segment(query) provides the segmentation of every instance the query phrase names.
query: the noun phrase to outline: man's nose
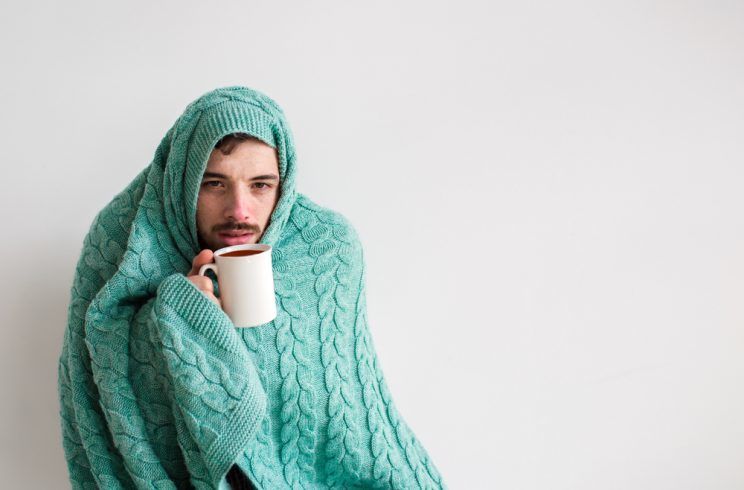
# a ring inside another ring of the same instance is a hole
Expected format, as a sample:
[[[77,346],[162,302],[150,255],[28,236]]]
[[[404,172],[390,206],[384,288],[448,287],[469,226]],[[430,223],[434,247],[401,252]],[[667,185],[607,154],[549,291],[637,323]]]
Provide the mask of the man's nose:
[[[241,186],[235,186],[231,192],[230,192],[225,214],[227,219],[240,222],[250,221],[254,214],[254,204],[249,191]]]

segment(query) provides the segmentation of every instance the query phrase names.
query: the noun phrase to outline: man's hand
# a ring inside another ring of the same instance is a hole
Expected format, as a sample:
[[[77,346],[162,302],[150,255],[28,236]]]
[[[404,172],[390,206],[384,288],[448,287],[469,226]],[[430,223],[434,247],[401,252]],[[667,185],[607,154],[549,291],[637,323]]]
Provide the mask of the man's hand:
[[[213,252],[208,249],[204,249],[196,256],[194,258],[192,262],[192,267],[187,277],[195,286],[211,300],[217,304],[221,309],[221,300],[214,295],[214,288],[212,280],[210,277],[198,275],[199,269],[205,264],[213,262]]]

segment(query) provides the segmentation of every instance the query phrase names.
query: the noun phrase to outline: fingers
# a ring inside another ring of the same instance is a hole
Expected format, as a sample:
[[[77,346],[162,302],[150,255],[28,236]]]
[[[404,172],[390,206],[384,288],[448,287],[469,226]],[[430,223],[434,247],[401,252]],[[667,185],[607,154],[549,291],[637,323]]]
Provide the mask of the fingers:
[[[216,304],[221,308],[222,308],[221,300],[218,298],[213,294],[208,292],[204,292],[205,296],[215,303]]]
[[[188,277],[188,281],[189,280],[199,289],[206,294],[214,294],[214,286],[211,278],[205,276],[193,275]]]
[[[198,275],[199,269],[205,264],[212,263],[214,256],[213,251],[209,249],[204,249],[196,256],[195,256],[192,262],[192,267],[188,275],[193,276]]]
[[[213,295],[208,295],[209,299],[210,299],[214,302],[222,309],[222,306],[220,298],[218,298]]]
[[[214,260],[213,250],[205,249],[195,256],[192,262],[192,267],[187,277],[200,291],[221,308],[222,309],[221,300],[214,295],[214,285],[211,278],[206,276],[202,276],[198,274],[200,268],[205,264],[212,263]]]
[[[188,276],[187,279],[193,283],[200,291],[212,301],[216,303],[222,309],[221,300],[214,295],[214,288],[212,280],[208,277],[204,276],[195,275],[193,276]]]

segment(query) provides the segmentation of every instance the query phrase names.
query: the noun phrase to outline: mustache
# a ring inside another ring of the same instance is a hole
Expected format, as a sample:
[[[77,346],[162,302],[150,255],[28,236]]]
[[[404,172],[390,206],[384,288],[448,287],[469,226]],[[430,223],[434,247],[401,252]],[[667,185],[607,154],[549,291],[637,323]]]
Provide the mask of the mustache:
[[[221,224],[214,227],[213,230],[218,233],[223,232],[244,231],[249,233],[253,233],[257,234],[260,230],[258,226],[245,223],[227,223],[225,224]]]

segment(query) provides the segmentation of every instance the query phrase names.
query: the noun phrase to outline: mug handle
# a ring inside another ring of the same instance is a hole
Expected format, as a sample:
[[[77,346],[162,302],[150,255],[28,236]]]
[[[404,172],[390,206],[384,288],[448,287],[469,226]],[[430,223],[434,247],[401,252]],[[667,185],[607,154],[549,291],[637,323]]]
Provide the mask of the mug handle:
[[[218,272],[218,268],[217,264],[213,263],[207,263],[209,264],[204,264],[200,269],[197,275],[204,276],[206,271],[211,269],[216,275]]]

